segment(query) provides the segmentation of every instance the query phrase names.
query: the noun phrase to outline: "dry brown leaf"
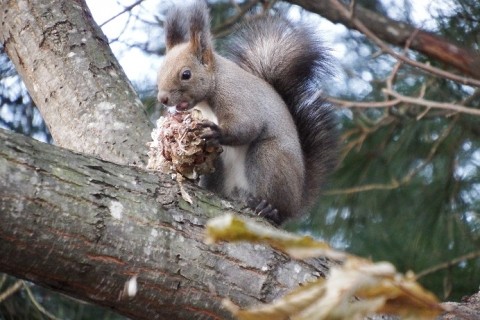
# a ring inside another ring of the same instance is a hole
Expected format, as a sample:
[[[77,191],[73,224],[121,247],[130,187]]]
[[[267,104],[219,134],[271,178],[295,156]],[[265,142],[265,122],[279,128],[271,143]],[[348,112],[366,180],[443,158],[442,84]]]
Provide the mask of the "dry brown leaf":
[[[272,227],[266,224],[262,224],[252,219],[237,216],[232,214],[226,214],[226,215],[212,219],[206,224],[207,234],[206,243],[214,243],[220,241],[246,241],[256,243],[265,243],[284,252],[297,259],[302,259],[321,256],[327,256],[333,259],[341,260],[345,258],[345,254],[331,249],[327,243],[316,241],[312,237],[295,235]]]
[[[210,220],[207,226],[207,242],[211,243],[221,241],[245,241],[268,244],[294,257],[303,257],[325,256],[339,258],[343,261],[342,265],[332,267],[328,279],[318,279],[314,282],[303,285],[281,298],[271,303],[245,309],[241,309],[229,301],[225,301],[225,305],[239,320],[288,319],[301,320],[362,319],[366,316],[374,314],[390,314],[415,319],[433,319],[444,311],[435,296],[421,287],[409,273],[405,276],[397,272],[394,266],[387,262],[374,263],[368,260],[331,249],[325,243],[316,241],[310,237],[299,236],[275,229],[250,219],[229,214]]]

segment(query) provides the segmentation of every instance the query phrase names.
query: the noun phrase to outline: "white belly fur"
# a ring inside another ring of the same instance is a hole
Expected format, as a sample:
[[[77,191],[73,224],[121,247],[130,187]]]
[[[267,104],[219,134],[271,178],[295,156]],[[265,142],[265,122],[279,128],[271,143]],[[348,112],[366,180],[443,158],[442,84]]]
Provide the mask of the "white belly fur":
[[[246,155],[248,148],[248,144],[243,146],[223,146],[223,152],[221,155],[222,163],[223,161],[225,179],[224,184],[226,194],[231,194],[237,188],[240,190],[250,191],[249,185],[246,176],[246,167],[245,165]]]
[[[225,193],[230,194],[237,188],[241,190],[249,191],[250,190],[246,175],[246,156],[248,149],[248,145],[236,146],[222,146],[223,150],[221,157],[224,169],[224,174],[225,178],[224,183]],[[201,111],[203,117],[208,120],[218,124],[218,118],[210,107],[206,102],[201,102],[194,107],[194,108]]]

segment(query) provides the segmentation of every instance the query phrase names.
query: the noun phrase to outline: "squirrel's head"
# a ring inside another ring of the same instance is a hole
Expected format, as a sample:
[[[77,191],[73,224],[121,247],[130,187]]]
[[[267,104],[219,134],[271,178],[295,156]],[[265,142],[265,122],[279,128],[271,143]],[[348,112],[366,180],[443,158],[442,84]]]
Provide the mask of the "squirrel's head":
[[[214,57],[209,26],[208,10],[204,1],[198,1],[189,9],[175,9],[168,14],[165,22],[166,44],[166,55],[158,74],[158,101],[167,106],[176,106],[177,110],[182,111],[193,108],[196,104],[206,99],[213,89],[214,85]]]

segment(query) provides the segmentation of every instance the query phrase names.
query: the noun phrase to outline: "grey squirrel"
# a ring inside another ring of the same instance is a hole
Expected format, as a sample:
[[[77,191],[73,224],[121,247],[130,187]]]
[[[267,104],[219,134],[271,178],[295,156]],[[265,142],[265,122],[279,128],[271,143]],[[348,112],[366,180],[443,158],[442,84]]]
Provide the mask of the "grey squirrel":
[[[168,13],[164,26],[166,35],[166,56],[158,74],[158,100],[166,106],[176,106],[177,111],[184,111],[194,108],[201,110],[208,120],[203,122],[206,143],[219,144],[225,149],[217,161],[215,172],[201,177],[200,185],[230,198],[243,201],[258,214],[277,224],[302,213],[318,196],[326,175],[335,167],[337,138],[333,110],[318,93],[318,81],[328,73],[328,60],[325,50],[310,28],[301,24],[295,24],[280,16],[270,16],[254,19],[239,27],[234,33],[226,49],[228,59],[214,52],[210,30],[208,8],[204,1],[197,1],[189,7],[175,8]]]

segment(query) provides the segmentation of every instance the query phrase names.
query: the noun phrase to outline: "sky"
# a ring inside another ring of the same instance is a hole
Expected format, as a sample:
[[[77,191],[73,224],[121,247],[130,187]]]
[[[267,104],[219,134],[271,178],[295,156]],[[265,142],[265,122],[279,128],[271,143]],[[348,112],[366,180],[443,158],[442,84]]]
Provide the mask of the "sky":
[[[123,14],[102,26],[102,24],[114,16],[124,11],[124,7],[136,2],[131,0],[86,0],[87,4],[90,9],[95,20],[101,26],[103,31],[110,41],[118,37],[123,30],[126,23],[128,22],[128,28],[123,34],[121,39],[125,42],[131,40],[140,40],[148,38],[148,34],[142,30],[141,24],[132,20],[128,21],[128,14]],[[137,83],[154,83],[157,71],[160,65],[160,59],[152,59],[150,55],[145,54],[141,49],[135,48],[129,48],[124,43],[116,42],[111,43],[112,50],[122,66],[130,80]],[[155,15],[158,10],[159,3],[167,5],[173,1],[146,0],[141,5],[136,7],[133,12],[143,19],[150,21],[155,21]],[[161,37],[157,41],[164,41]]]

